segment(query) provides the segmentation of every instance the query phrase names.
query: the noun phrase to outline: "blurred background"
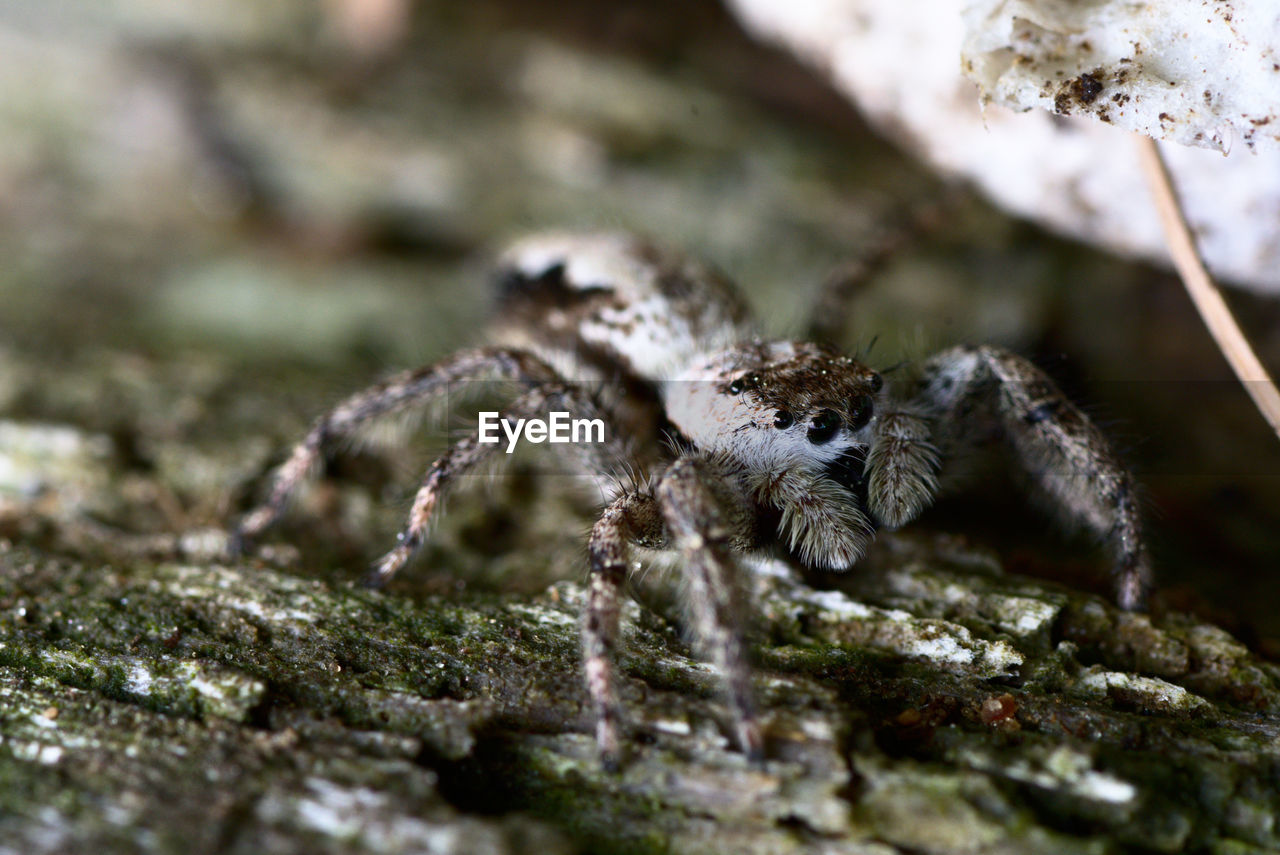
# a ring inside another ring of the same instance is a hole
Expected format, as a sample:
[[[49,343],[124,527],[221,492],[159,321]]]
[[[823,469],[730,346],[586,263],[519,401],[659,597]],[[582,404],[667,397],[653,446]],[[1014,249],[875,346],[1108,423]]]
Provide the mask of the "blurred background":
[[[631,229],[716,263],[740,283],[771,335],[797,335],[820,283],[873,242],[883,224],[941,197],[944,185],[870,130],[820,76],[781,51],[753,43],[713,0],[582,2],[354,0],[233,0],[217,4],[5,0],[0,14],[0,535],[87,557],[118,554],[116,538],[223,525],[247,507],[267,468],[327,404],[387,373],[477,342],[488,310],[491,254],[512,237],[539,229]],[[1272,654],[1280,652],[1280,473],[1276,441],[1230,375],[1172,275],[1058,240],[967,198],[938,229],[905,249],[870,285],[847,324],[845,342],[882,368],[954,343],[994,342],[1031,356],[1105,427],[1144,486],[1163,607],[1199,610]],[[446,588],[457,583],[538,586],[549,575],[575,575],[590,509],[566,504],[582,525],[564,526],[563,509],[532,500],[545,486],[515,475],[474,503],[459,501],[405,590]],[[437,437],[401,457],[371,451],[340,460],[279,537],[302,548],[301,571],[351,580],[394,532]],[[1007,568],[1107,591],[1105,558],[1060,534],[1005,481],[994,477],[978,499],[944,501],[919,524],[998,548]],[[1261,297],[1231,297],[1267,364],[1280,367],[1280,313]]]

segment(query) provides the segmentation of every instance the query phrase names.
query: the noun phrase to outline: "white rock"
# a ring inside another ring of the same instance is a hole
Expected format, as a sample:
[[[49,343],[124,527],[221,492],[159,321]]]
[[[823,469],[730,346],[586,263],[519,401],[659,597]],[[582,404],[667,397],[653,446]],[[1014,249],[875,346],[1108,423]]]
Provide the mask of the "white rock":
[[[1238,145],[1276,152],[1280,138],[1280,57],[1276,57],[1277,11],[1274,3],[1251,0],[1167,0],[1159,4],[1046,2],[1042,0],[975,0],[963,12],[967,30],[963,62],[987,98],[1014,109],[1040,108],[1063,114],[1082,114],[1163,140],[1224,151]]]
[[[729,0],[745,24],[761,36],[784,43],[825,72],[881,130],[946,174],[968,177],[1004,208],[1067,234],[1125,254],[1164,260],[1164,241],[1126,127],[1227,152],[1165,144],[1164,151],[1202,250],[1215,275],[1265,291],[1280,292],[1280,59],[1280,21],[1270,0],[1171,0],[1158,6],[1115,2],[1073,3],[1058,0],[921,0]],[[963,75],[967,69],[984,90]]]

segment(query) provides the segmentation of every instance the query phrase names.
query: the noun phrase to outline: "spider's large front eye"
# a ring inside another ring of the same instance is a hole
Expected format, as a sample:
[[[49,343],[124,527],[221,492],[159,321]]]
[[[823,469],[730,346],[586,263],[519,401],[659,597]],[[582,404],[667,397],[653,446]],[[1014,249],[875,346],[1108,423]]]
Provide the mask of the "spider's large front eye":
[[[873,411],[873,404],[872,399],[868,396],[859,396],[853,400],[850,409],[850,425],[852,430],[858,430],[868,424],[872,417]]]
[[[791,413],[784,410],[779,410],[775,415],[774,422],[774,426],[779,429],[785,429],[791,427],[794,422],[794,418]]]
[[[831,410],[822,410],[815,414],[810,421],[807,435],[810,442],[814,444],[823,444],[831,440],[840,427],[840,419],[837,413]]]

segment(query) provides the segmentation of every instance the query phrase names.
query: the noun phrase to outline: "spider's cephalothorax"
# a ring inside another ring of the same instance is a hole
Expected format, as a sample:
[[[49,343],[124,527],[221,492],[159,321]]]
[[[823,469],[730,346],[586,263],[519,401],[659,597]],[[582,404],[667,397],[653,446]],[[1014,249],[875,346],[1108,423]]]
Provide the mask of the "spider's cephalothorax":
[[[601,489],[606,505],[589,538],[589,583],[582,627],[586,687],[595,711],[597,740],[606,759],[618,756],[620,719],[613,665],[622,590],[634,546],[678,551],[692,628],[703,651],[723,673],[740,744],[751,755],[762,751],[740,631],[739,552],[777,547],[811,568],[843,571],[857,561],[879,528],[896,528],[915,517],[947,482],[946,463],[974,443],[1002,436],[1027,480],[1072,522],[1103,539],[1114,555],[1118,602],[1125,608],[1141,608],[1149,572],[1131,480],[1095,427],[1035,366],[1011,353],[989,346],[950,348],[893,382],[833,347],[801,341],[760,341],[735,290],[715,271],[623,235],[548,235],[528,239],[508,251],[501,265],[501,302],[488,347],[458,352],[436,364],[402,374],[351,397],[320,418],[280,469],[267,502],[245,517],[236,533],[241,541],[255,537],[278,517],[292,494],[328,449],[378,417],[439,400],[452,383],[484,377],[507,378],[521,389],[502,416],[511,419],[542,417],[555,410],[607,423],[605,442],[567,445],[568,455]],[[501,450],[473,435],[451,446],[428,470],[399,542],[370,572],[374,584],[387,581],[419,548],[441,495],[461,476]]]

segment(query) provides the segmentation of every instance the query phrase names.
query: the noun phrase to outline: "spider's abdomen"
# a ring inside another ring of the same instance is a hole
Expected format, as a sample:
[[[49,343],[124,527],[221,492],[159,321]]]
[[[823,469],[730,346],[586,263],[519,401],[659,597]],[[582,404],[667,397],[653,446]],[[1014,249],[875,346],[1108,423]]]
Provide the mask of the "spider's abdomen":
[[[505,253],[499,266],[500,309],[491,333],[496,343],[530,349],[573,379],[654,383],[676,374],[698,355],[750,337],[749,310],[729,282],[714,269],[674,253],[661,252],[635,237],[617,234],[574,235],[550,234],[524,239]]]

